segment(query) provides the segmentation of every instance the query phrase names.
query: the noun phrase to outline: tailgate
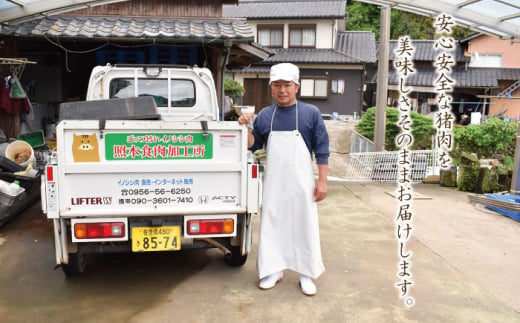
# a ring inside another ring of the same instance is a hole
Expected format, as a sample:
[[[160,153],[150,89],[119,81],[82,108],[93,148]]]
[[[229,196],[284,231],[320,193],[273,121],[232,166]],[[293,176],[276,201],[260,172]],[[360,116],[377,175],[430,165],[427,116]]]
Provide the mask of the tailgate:
[[[235,122],[207,122],[207,126],[200,122],[134,121],[106,121],[104,129],[100,130],[99,121],[78,121],[64,120],[57,126],[59,214],[64,217],[87,216],[134,216],[145,215],[246,213],[247,168],[247,129]]]

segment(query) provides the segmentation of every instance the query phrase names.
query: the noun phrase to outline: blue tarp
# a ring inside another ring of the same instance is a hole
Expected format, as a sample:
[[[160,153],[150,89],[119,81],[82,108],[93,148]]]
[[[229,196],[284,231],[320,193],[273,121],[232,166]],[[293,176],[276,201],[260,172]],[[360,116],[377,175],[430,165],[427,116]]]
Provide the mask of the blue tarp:
[[[520,196],[516,195],[496,194],[485,194],[486,197],[497,200],[507,202],[512,204],[516,207],[520,207]],[[487,208],[509,217],[515,220],[520,221],[520,211],[507,210],[507,209],[497,207],[493,206],[486,206]]]

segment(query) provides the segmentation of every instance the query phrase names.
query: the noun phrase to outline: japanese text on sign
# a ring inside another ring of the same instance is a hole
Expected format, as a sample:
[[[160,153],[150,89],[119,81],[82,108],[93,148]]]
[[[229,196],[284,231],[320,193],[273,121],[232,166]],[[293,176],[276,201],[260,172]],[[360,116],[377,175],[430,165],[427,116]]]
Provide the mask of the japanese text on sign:
[[[452,68],[455,64],[455,60],[451,52],[454,48],[454,38],[445,35],[450,35],[452,31],[451,28],[454,23],[452,17],[445,14],[440,14],[434,21],[434,26],[437,34],[442,35],[435,41],[434,48],[440,50],[436,58],[435,64],[437,75],[434,85],[437,92],[436,99],[439,109],[434,116],[434,123],[436,130],[436,134],[434,144],[434,149],[439,150],[438,161],[441,168],[444,169],[451,167],[451,158],[449,154],[453,147],[454,143],[452,130],[455,119],[452,113],[451,101],[453,101],[452,96],[448,93],[452,91],[456,81],[451,76]]]
[[[412,252],[408,251],[406,246],[411,237],[413,211],[412,207],[413,193],[411,176],[412,170],[411,146],[414,142],[414,138],[412,132],[412,120],[410,114],[412,107],[411,101],[407,94],[412,91],[406,87],[406,78],[415,73],[413,62],[414,49],[408,36],[399,38],[397,48],[395,49],[396,59],[394,62],[394,66],[397,71],[399,79],[399,118],[397,122],[400,132],[395,139],[396,146],[399,147],[397,189],[396,195],[397,203],[397,215],[395,219],[395,224],[398,252],[398,271],[397,275],[398,279],[396,286],[399,290],[399,297],[404,300],[405,304],[409,306],[414,305],[414,299],[410,295],[410,286],[413,285],[411,266],[411,258]]]
[[[109,133],[105,135],[105,156],[106,160],[157,160],[180,159],[211,159],[213,156],[213,139],[211,133],[207,134],[198,133],[186,134],[158,133],[150,134]]]

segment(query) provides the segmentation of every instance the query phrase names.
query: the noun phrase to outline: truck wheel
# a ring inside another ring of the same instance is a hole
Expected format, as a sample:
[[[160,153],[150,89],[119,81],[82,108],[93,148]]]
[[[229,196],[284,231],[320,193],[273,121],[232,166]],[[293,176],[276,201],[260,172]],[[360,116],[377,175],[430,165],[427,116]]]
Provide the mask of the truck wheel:
[[[225,262],[229,265],[234,267],[238,267],[244,265],[247,259],[247,254],[242,256],[241,251],[241,247],[239,246],[232,246],[230,250],[231,250],[231,257],[227,258],[225,258]]]
[[[77,276],[81,274],[82,274],[86,267],[87,261],[86,263],[86,258],[85,254],[79,253],[72,253],[70,254],[69,255],[69,263],[67,264],[62,264],[62,266],[61,267],[66,276]]]

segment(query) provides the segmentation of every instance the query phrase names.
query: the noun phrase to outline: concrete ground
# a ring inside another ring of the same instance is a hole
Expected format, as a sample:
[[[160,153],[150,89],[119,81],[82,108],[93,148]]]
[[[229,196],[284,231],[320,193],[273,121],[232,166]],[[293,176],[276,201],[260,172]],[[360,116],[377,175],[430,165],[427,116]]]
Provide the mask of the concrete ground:
[[[520,223],[503,216],[482,212],[469,203],[466,193],[432,184],[414,185],[415,195],[412,239],[406,248],[414,253],[411,259],[413,285],[408,293],[416,302],[410,307],[404,304],[395,285],[398,280],[398,245],[395,236],[395,200],[392,196],[396,184],[361,184],[330,182],[328,198],[319,204],[323,257],[327,271],[317,280],[318,294],[313,297],[304,296],[299,290],[297,275],[287,271],[284,280],[271,291],[258,290],[254,250],[243,268],[231,268],[224,264],[221,252],[215,249],[155,254],[106,254],[91,257],[86,271],[81,277],[66,278],[59,269],[55,270],[51,223],[41,214],[39,202],[0,228],[0,322],[231,322],[239,320],[249,322],[520,322]],[[254,244],[256,248],[259,217],[255,217]]]

